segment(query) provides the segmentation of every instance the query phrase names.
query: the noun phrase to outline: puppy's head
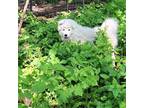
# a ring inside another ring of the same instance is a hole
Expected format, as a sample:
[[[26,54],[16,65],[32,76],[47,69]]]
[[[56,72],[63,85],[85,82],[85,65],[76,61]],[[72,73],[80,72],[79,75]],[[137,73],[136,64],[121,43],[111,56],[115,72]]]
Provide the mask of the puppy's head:
[[[58,24],[58,30],[60,35],[63,41],[64,40],[70,40],[71,36],[73,32],[72,32],[74,28],[73,27],[70,20],[66,19],[59,21]]]

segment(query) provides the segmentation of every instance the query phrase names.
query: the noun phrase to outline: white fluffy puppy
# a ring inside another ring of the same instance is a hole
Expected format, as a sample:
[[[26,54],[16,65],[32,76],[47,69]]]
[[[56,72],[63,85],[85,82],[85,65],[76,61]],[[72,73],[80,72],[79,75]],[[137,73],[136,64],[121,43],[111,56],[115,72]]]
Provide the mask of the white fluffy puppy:
[[[64,40],[78,41],[83,42],[90,41],[94,41],[96,36],[96,31],[92,28],[82,26],[78,24],[73,20],[69,19],[64,19],[58,22],[58,30],[60,35],[63,41]]]
[[[97,33],[99,30],[103,30],[105,31],[110,43],[111,43],[111,44],[113,48],[113,49],[117,46],[118,42],[117,35],[118,26],[118,22],[117,20],[112,18],[109,18],[107,19],[103,22],[101,26],[97,26],[93,28],[88,27],[84,26],[82,26],[73,20],[71,19],[64,19],[59,21],[58,24],[58,30],[60,35],[62,39],[63,40],[78,41],[82,42],[82,43],[87,41],[90,42],[94,41],[97,35]],[[115,59],[115,56],[113,51],[112,56],[112,58]]]
[[[60,35],[63,41],[64,40],[78,41],[83,42],[89,41],[91,42],[95,40],[97,32],[100,30],[105,30],[105,31],[107,34],[108,38],[111,43],[113,48],[115,48],[117,45],[118,44],[117,35],[118,21],[115,19],[109,18],[107,19],[103,22],[101,26],[97,27],[97,26],[93,28],[88,27],[79,25],[78,23],[71,19],[64,19],[59,21],[58,24],[58,30]]]

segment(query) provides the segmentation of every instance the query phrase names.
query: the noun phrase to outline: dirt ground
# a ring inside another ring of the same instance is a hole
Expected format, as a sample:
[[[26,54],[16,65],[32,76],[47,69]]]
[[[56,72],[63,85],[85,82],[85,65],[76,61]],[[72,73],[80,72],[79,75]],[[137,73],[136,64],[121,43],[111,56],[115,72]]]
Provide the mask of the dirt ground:
[[[70,10],[75,10],[77,6],[76,4],[69,4],[67,5],[65,1],[60,1],[56,4],[40,4],[42,5],[33,4],[32,9],[32,11],[36,16],[41,17],[51,18],[59,14],[58,13],[58,12]],[[24,3],[19,3],[19,7],[18,5],[19,9],[19,11],[23,9],[24,5]],[[26,10],[31,10],[29,8]]]

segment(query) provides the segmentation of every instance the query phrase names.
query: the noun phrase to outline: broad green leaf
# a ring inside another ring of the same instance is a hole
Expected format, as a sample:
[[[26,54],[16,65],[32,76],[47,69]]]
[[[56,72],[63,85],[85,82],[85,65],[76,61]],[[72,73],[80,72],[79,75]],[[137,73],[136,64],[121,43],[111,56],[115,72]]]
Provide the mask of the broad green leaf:
[[[51,91],[55,90],[59,85],[59,83],[57,79],[57,77],[52,77],[48,79],[47,82],[48,83],[47,88]]]
[[[108,75],[104,74],[100,74],[101,77],[105,79],[108,79],[110,77]]]
[[[45,91],[46,88],[47,90],[47,86],[46,82],[42,81],[39,81],[35,82],[32,86],[32,88],[31,88],[33,92],[35,92],[39,93]]]
[[[124,101],[120,103],[120,108],[126,108],[126,102]]]
[[[90,85],[94,86],[98,84],[97,82],[99,78],[97,77],[99,76],[90,76],[85,79],[87,84],[90,86]]]
[[[114,97],[117,97],[119,93],[119,85],[116,79],[113,79],[113,83],[112,81],[113,87],[113,93]]]
[[[84,81],[81,83],[81,87],[84,89],[86,89],[88,86],[89,88],[89,86],[86,81]]]
[[[65,89],[63,90],[59,90],[57,91],[58,95],[58,99],[60,103],[67,102],[69,97],[71,97],[72,93],[73,92],[69,89]]]
[[[18,108],[27,108],[27,106],[21,103],[18,103]]]
[[[54,66],[53,64],[53,68],[56,70],[61,71],[65,71],[66,69],[63,65],[59,64],[55,64]]]
[[[74,86],[73,90],[74,88],[74,94],[80,96],[82,96],[83,92],[83,90],[81,86],[79,85],[75,85],[77,86]]]

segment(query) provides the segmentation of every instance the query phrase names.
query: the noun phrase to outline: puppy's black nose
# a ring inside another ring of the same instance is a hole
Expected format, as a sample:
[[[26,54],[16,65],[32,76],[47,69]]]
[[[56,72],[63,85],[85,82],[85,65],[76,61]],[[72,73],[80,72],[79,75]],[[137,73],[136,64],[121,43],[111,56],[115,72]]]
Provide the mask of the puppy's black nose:
[[[67,34],[63,35],[66,37],[67,37]]]

